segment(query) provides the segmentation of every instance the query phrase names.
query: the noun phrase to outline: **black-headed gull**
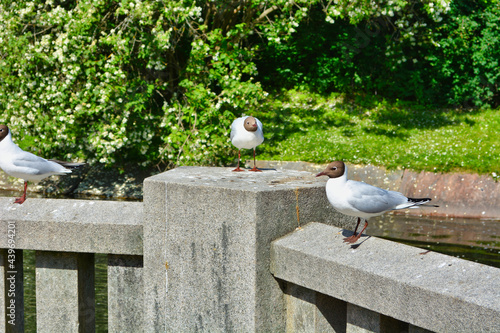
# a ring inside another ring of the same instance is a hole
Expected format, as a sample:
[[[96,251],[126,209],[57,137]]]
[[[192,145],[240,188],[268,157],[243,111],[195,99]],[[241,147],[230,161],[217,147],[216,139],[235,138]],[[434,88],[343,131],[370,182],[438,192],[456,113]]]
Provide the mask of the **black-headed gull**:
[[[254,167],[249,171],[262,171],[255,167],[255,150],[256,146],[260,145],[264,140],[263,129],[262,123],[256,118],[251,116],[244,116],[234,120],[231,126],[231,132],[230,136],[232,144],[239,149],[238,154],[238,167],[232,171],[245,171],[240,168],[240,160],[241,156],[240,153],[241,149],[253,149]]]
[[[28,181],[37,182],[52,175],[62,175],[73,172],[70,169],[78,168],[86,163],[78,163],[64,162],[56,160],[47,160],[25,151],[18,147],[12,140],[10,129],[5,125],[0,125],[0,167],[4,172],[13,177],[24,179],[24,191],[22,197],[16,198],[15,203],[22,204],[26,199],[26,194]]]
[[[347,179],[347,168],[343,161],[336,161],[329,164],[324,171],[317,174],[316,177],[325,175],[329,177],[326,186],[326,191],[327,197],[331,205],[338,211],[344,214],[358,218],[356,227],[353,235],[344,239],[344,242],[353,243],[359,239],[362,233],[366,229],[369,217],[379,216],[388,211],[409,208],[416,208],[419,206],[427,206],[438,207],[433,205],[424,205],[432,199],[429,198],[408,198],[399,192],[389,191],[361,182]],[[358,234],[357,231],[361,218],[365,219],[365,224],[362,230]]]

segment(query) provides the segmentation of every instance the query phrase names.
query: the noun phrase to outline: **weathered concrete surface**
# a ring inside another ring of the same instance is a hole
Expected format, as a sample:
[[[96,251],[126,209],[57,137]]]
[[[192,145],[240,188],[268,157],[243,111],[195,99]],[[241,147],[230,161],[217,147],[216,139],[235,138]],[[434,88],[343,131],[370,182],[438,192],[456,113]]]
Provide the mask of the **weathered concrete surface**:
[[[355,165],[349,164],[349,177],[354,180],[363,181],[385,189],[396,190],[410,196],[430,196],[440,207],[435,210],[410,210],[409,214],[422,215],[433,215],[455,217],[466,217],[494,219],[500,218],[500,184],[488,175],[483,175],[459,173],[443,173],[423,172],[419,173],[408,170],[388,170],[384,168],[370,165]],[[56,176],[50,177],[37,184],[30,184],[28,198],[41,197],[41,193],[49,193],[69,194],[84,199],[88,196],[93,196],[117,199],[121,198],[142,200],[143,181],[146,177],[156,174],[158,170],[127,170],[123,173],[97,165],[85,169],[69,176]],[[323,169],[327,164],[315,164],[306,162],[284,161],[257,161],[257,167],[284,170],[306,171],[316,173]],[[23,182],[8,176],[0,170],[0,191],[15,191],[4,195],[20,195],[23,187]],[[245,162],[247,166],[253,166],[253,160]]]
[[[303,287],[290,283],[286,283],[285,291],[286,309],[287,314],[286,323],[286,333],[293,333],[300,332],[309,333],[317,332],[320,333],[341,333],[346,332],[347,303],[345,302]]]
[[[145,331],[156,332],[172,331],[177,332],[205,331],[210,332],[268,332],[285,331],[283,293],[279,284],[269,272],[269,254],[271,241],[288,233],[297,228],[297,195],[301,224],[315,220],[342,226],[353,227],[355,219],[348,219],[333,210],[326,198],[323,181],[306,172],[265,170],[261,173],[245,172],[237,173],[228,168],[182,167],[149,178],[145,181],[144,202],[145,219],[144,232]]]
[[[86,253],[69,253],[36,251],[36,288],[37,332],[95,332],[95,301],[94,278],[94,255]]]
[[[7,235],[8,221],[15,221],[15,243],[16,249],[27,249],[49,251],[104,253],[142,255],[143,248],[142,237],[143,204],[139,202],[79,200],[55,199],[30,199],[21,205],[13,203],[14,198],[0,198],[0,230],[0,235]],[[7,248],[8,237],[0,237],[0,247]]]
[[[144,325],[143,320],[144,299],[143,282],[143,263],[142,256],[132,256],[108,255],[108,333],[138,333],[143,332]]]
[[[348,168],[348,177],[353,180],[362,181],[389,190],[399,190],[403,174],[403,170],[387,171],[386,169],[369,165],[365,166],[347,164]],[[289,170],[306,171],[315,174],[324,170],[328,163],[324,164],[318,164],[306,162],[273,161],[257,161],[257,166],[260,168],[267,168],[279,170]],[[325,184],[327,178],[323,177]],[[251,162],[247,162],[248,165]]]
[[[422,172],[418,173],[410,170],[386,170],[385,168],[368,165],[364,166],[348,164],[348,178],[353,180],[362,181],[381,188],[398,191],[409,197],[431,197],[432,203],[440,206],[436,208],[419,209],[400,211],[408,214],[479,218],[493,219],[500,218],[500,182],[496,182],[492,177],[485,175],[458,173],[444,173]],[[274,168],[278,170],[306,170],[312,173],[322,171],[327,164],[317,164],[301,162],[257,161],[257,166],[263,168]]]
[[[273,242],[271,253],[271,271],[278,278],[333,297],[372,311],[433,331],[442,332],[500,332],[500,269],[432,252],[425,254],[420,249],[372,237],[362,239],[362,244],[355,249],[344,243],[341,229],[320,223],[311,223],[303,228]]]

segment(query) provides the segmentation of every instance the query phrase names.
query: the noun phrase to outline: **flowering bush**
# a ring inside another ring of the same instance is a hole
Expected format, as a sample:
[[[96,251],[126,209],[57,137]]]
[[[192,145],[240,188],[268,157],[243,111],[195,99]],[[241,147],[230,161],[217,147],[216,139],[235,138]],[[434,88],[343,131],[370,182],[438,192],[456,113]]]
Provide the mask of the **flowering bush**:
[[[252,1],[138,0],[21,0],[14,2],[2,0],[0,6],[0,123],[8,123],[22,147],[36,147],[36,154],[71,159],[80,159],[107,164],[131,162],[147,165],[172,166],[182,164],[225,164],[232,158],[229,131],[232,119],[259,108],[266,94],[257,78],[256,60],[263,45],[279,45],[290,38],[303,20],[309,16],[311,6],[322,4],[330,22],[342,16],[355,23],[367,17],[397,17],[393,24],[403,24],[404,37],[410,39],[419,26],[406,23],[411,12],[403,1],[366,2],[334,1],[278,0],[270,2]],[[442,11],[448,9],[448,1],[424,1],[425,11],[438,20]]]
[[[116,1],[94,0],[68,1],[39,0],[21,1],[14,2],[2,1],[0,5],[0,122],[10,124],[20,145],[37,147],[37,153],[108,164],[132,161],[147,165],[161,163],[168,166],[179,164],[215,164],[227,162],[228,132],[232,120],[243,113],[252,111],[264,96],[261,86],[255,81],[256,67],[252,61],[257,46],[248,42],[248,36],[257,31],[274,39],[297,25],[304,12],[291,7],[287,1],[278,1],[272,7],[255,2],[174,1],[130,0]],[[276,26],[271,23],[279,10],[283,22]]]

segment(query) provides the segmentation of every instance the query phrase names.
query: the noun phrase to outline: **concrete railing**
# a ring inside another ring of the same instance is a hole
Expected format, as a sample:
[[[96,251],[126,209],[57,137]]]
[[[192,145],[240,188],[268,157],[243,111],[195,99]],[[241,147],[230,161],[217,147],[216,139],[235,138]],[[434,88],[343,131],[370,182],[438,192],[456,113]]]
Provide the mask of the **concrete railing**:
[[[356,221],[334,211],[327,201],[324,190],[324,181],[307,172],[266,170],[262,173],[233,173],[227,168],[182,167],[145,179],[143,203],[29,199],[21,206],[12,204],[12,198],[0,198],[0,246],[3,250],[3,273],[7,279],[11,271],[20,271],[23,249],[36,250],[36,295],[37,329],[41,332],[92,332],[94,328],[93,253],[108,253],[108,328],[110,332],[267,332],[306,331],[315,326],[317,331],[354,332],[355,317],[372,322],[379,313],[383,327],[402,327],[400,321],[412,324],[414,333],[420,327],[437,331],[451,327],[461,328],[463,321],[455,316],[448,320],[451,326],[429,326],[419,318],[434,315],[424,311],[416,298],[421,291],[421,300],[430,299],[436,304],[448,305],[464,290],[469,293],[455,302],[451,308],[459,314],[470,311],[490,316],[488,326],[498,328],[498,287],[485,294],[487,287],[478,289],[471,276],[451,270],[460,267],[469,271],[480,267],[488,286],[498,282],[500,269],[462,265],[462,260],[447,257],[444,266],[434,267],[436,254],[417,255],[418,260],[428,264],[417,268],[401,259],[389,266],[401,249],[400,245],[371,238],[355,250],[338,239],[334,226],[352,229]],[[427,281],[431,271],[438,268],[447,273],[443,288],[419,289],[408,281],[408,274],[422,275],[419,281]],[[9,327],[10,280],[4,279],[0,286],[3,304],[0,324],[8,331],[23,331],[21,326]],[[22,324],[22,275],[16,274],[14,285],[17,322]],[[332,264],[331,248],[345,259],[345,269],[327,270]],[[362,269],[364,264],[376,258],[387,266],[371,266],[368,273]],[[14,269],[10,268],[9,245],[15,248]],[[382,283],[393,286],[393,294],[377,289]],[[420,306],[415,314],[409,310],[413,304]],[[9,228],[15,229],[15,237],[9,239]],[[356,301],[361,293],[367,301]],[[375,312],[374,316],[365,316],[366,311]],[[289,275],[291,266],[297,275]],[[309,247],[320,251],[311,254]]]
[[[271,270],[275,277],[286,282],[287,331],[294,332],[500,332],[500,269],[460,259],[373,237],[366,238],[358,248],[354,249],[343,243],[342,229],[318,223],[310,223],[302,229],[273,242],[271,254]]]
[[[143,327],[142,317],[143,301],[142,267],[143,237],[142,223],[143,215],[143,204],[136,202],[89,201],[77,200],[29,199],[22,205],[13,204],[11,198],[0,198],[0,276],[4,276],[0,284],[0,332],[24,332],[23,263],[23,250],[36,250],[36,319],[38,332],[95,332],[95,310],[94,253],[108,254],[107,278],[108,300],[108,324],[109,332],[140,332]]]

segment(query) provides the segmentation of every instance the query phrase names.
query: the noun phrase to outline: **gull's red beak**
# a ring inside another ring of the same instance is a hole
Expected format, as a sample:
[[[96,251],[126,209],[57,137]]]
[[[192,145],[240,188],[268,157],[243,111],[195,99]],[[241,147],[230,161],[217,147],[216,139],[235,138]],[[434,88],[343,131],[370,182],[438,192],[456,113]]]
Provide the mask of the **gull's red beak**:
[[[322,176],[326,174],[323,172],[321,172],[317,174],[316,177]]]

